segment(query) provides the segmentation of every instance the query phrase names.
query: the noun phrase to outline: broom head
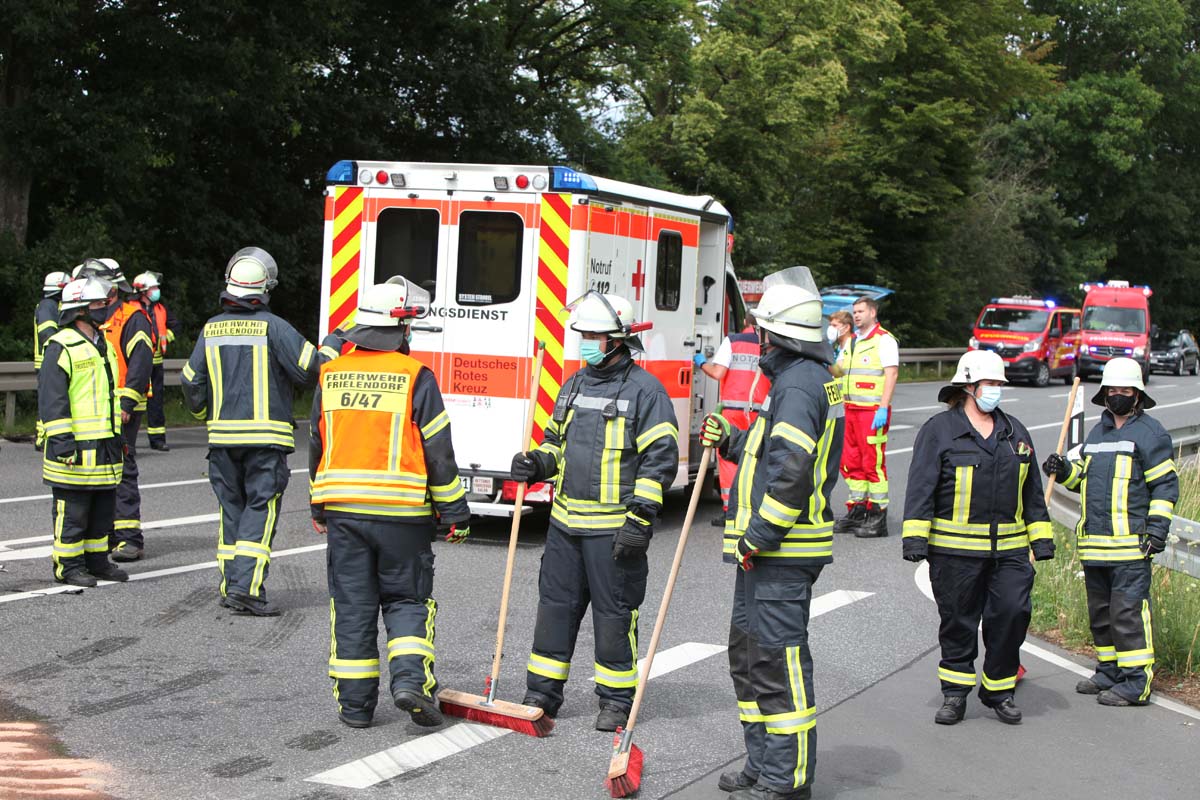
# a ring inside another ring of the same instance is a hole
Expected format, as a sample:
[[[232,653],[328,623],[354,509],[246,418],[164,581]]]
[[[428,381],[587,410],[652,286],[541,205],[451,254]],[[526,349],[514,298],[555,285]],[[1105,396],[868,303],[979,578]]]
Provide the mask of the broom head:
[[[535,737],[546,737],[554,727],[554,720],[546,715],[542,708],[497,700],[489,703],[484,696],[446,689],[438,693],[442,713],[474,722],[504,728]]]
[[[605,784],[613,798],[627,797],[633,795],[639,790],[644,762],[644,755],[640,748],[630,742],[629,750],[623,750],[621,746],[623,731],[618,729],[614,738],[614,753],[611,760]]]

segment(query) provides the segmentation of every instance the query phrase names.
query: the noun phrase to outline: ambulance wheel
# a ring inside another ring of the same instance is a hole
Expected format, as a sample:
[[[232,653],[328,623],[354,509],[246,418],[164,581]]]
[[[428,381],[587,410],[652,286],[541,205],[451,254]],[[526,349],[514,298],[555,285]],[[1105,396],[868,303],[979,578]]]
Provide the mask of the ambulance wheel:
[[[1049,367],[1045,362],[1039,361],[1037,365],[1033,382],[1036,387],[1043,388],[1049,385],[1051,377]]]

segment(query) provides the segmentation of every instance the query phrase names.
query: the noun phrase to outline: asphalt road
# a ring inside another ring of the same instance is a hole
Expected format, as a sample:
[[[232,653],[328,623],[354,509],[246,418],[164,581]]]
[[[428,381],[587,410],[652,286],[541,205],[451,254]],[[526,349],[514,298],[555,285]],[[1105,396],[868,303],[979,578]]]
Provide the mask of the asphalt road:
[[[353,730],[339,724],[325,669],[329,634],[323,541],[309,527],[304,473],[296,473],[283,505],[268,588],[285,613],[275,619],[235,618],[217,605],[215,501],[206,481],[202,431],[171,431],[172,452],[142,455],[143,518],[147,523],[148,558],[131,566],[134,582],[63,594],[50,581],[49,503],[32,446],[5,442],[0,457],[0,605],[0,714],[48,722],[71,755],[107,764],[106,789],[115,797],[319,800],[402,795],[435,798],[602,798],[611,737],[592,730],[591,629],[584,623],[562,714],[552,736],[541,740],[455,723],[430,736],[391,706],[381,706],[371,729]],[[931,723],[940,696],[936,679],[936,608],[922,591],[923,571],[899,559],[900,506],[897,501],[886,541],[837,537],[834,563],[820,576],[810,638],[815,660],[820,743],[815,798],[1052,796],[1090,799],[1100,792],[1155,798],[1195,798],[1195,754],[1200,751],[1200,712],[1189,716],[1162,705],[1139,709],[1102,709],[1071,691],[1081,661],[1036,642],[1018,698],[1027,718],[1021,727],[1004,726],[973,699],[965,724],[945,729]],[[718,507],[708,503],[698,514],[635,740],[647,755],[641,797],[718,798],[715,775],[741,757],[741,737],[724,653],[734,573],[720,562],[720,532],[707,524]],[[477,524],[467,544],[437,543],[438,676],[443,686],[479,693],[490,660],[508,524]],[[520,701],[536,603],[536,575],[545,529],[544,517],[528,517],[518,558],[500,697]],[[898,388],[889,458],[893,497],[901,498],[916,429],[936,408],[937,384],[909,384]],[[1044,389],[1010,388],[1003,406],[1032,429],[1040,455],[1053,447],[1067,390],[1060,385]],[[686,498],[674,495],[652,544],[650,585],[641,620],[645,650],[681,524]],[[1160,405],[1154,413],[1167,427],[1194,422],[1200,409],[1200,380],[1156,376],[1149,389]]]

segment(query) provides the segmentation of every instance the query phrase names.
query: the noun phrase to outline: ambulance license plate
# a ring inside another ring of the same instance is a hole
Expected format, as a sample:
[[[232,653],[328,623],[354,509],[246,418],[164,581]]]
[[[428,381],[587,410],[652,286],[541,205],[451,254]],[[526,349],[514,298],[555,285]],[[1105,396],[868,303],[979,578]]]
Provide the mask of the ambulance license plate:
[[[473,478],[474,494],[491,495],[493,491],[494,482],[492,477],[477,476]]]

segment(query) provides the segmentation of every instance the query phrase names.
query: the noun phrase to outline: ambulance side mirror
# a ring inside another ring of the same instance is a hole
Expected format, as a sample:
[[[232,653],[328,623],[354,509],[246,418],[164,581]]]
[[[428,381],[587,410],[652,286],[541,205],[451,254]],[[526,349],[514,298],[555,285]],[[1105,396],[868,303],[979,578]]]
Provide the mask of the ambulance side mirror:
[[[703,304],[706,305],[709,303],[709,292],[712,287],[717,281],[711,276],[705,276],[702,282],[704,294]]]

